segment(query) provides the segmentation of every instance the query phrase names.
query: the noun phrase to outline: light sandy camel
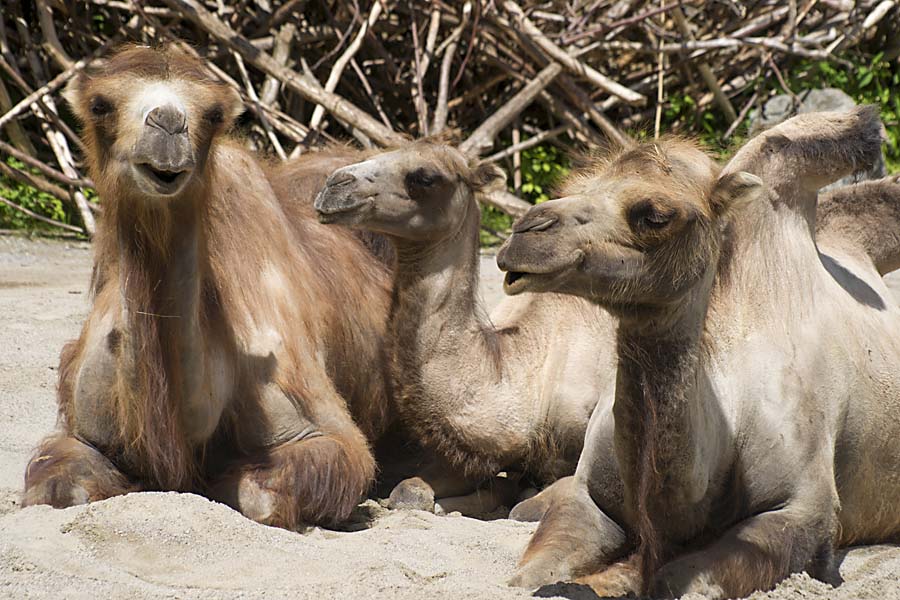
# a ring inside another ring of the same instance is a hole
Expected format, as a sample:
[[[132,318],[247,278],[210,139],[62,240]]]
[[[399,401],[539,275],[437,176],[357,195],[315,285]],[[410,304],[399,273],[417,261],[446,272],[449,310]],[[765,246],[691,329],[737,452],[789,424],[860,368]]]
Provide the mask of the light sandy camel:
[[[594,341],[613,337],[613,318],[592,303],[572,296],[549,294],[509,297],[487,317],[477,296],[480,212],[475,195],[494,185],[504,185],[503,173],[491,165],[477,166],[451,145],[426,139],[335,171],[314,203],[322,221],[385,234],[393,241],[398,259],[388,327],[394,388],[401,417],[416,438],[446,462],[397,487],[391,499],[406,506],[423,497],[426,509],[436,494],[443,509],[479,513],[515,499],[498,478],[473,498],[452,498],[472,490],[474,482],[487,479],[505,469],[523,471],[540,484],[573,473],[589,418],[598,398],[612,395],[613,353]],[[536,519],[537,513],[517,516]]]
[[[83,127],[90,169],[105,207],[96,242],[92,287],[93,306],[79,337],[62,350],[59,379],[60,432],[44,441],[27,467],[24,504],[73,505],[136,490],[193,490],[227,502],[257,521],[290,528],[309,523],[332,523],[345,519],[372,483],[376,467],[367,442],[379,436],[391,419],[382,344],[389,300],[389,273],[349,230],[323,227],[312,217],[311,198],[331,170],[350,161],[338,151],[284,165],[267,174],[253,155],[225,135],[242,106],[235,92],[209,76],[202,63],[169,46],[156,49],[127,47],[73,81],[66,94]]]
[[[873,162],[881,144],[876,110],[864,108],[850,112],[801,115],[751,140],[719,175],[713,162],[689,143],[672,139],[624,151],[571,185],[569,198],[539,205],[522,218],[498,258],[510,293],[549,291],[572,293],[593,300],[620,318],[615,344],[619,364],[613,409],[598,403],[569,495],[554,499],[531,542],[513,583],[528,586],[579,578],[604,596],[636,591],[669,598],[695,591],[718,599],[770,588],[790,573],[801,570],[834,581],[834,546],[898,539],[900,525],[900,312],[879,275],[896,266],[900,253],[897,235],[873,235],[851,220],[855,211],[875,211],[896,232],[900,189],[895,178],[839,191],[824,204],[832,230],[816,232],[816,190]],[[622,478],[608,476],[617,467]]]

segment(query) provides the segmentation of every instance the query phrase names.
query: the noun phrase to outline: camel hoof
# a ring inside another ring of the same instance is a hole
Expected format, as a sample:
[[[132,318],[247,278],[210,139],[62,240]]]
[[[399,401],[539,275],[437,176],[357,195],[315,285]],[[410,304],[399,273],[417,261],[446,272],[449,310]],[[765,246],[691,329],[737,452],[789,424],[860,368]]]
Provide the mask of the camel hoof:
[[[414,510],[421,510],[434,513],[435,509],[435,498],[433,489],[423,479],[414,477],[400,482],[392,491],[389,497],[389,505],[391,509]]]

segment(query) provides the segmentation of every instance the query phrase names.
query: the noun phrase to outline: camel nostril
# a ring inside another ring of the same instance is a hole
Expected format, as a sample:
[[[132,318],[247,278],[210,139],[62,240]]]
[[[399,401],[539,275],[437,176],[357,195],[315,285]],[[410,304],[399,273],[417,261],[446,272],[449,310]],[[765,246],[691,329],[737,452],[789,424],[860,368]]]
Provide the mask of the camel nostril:
[[[545,231],[554,225],[558,221],[558,217],[554,216],[549,216],[549,217],[533,219],[514,224],[513,229],[513,233],[538,232]]]
[[[156,107],[148,113],[145,122],[147,126],[153,127],[162,130],[171,135],[181,134],[187,131],[187,125],[186,114],[176,107],[171,105]]]
[[[352,174],[348,172],[344,171],[345,172],[337,172],[333,174],[328,180],[326,184],[328,187],[344,185],[351,183],[356,181],[356,177]]]

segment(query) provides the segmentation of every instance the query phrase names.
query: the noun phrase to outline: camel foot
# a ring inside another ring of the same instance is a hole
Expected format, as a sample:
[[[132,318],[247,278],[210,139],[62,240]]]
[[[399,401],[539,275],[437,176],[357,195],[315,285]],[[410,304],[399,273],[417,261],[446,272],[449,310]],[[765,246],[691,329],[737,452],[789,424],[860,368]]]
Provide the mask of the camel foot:
[[[304,525],[333,525],[347,519],[362,497],[374,477],[374,462],[366,446],[352,444],[354,440],[323,435],[290,442],[232,466],[210,489],[210,497],[233,507],[249,518],[267,525],[295,530]]]
[[[402,481],[392,490],[389,499],[389,505],[391,509],[423,510],[429,512],[435,512],[435,496],[433,488],[421,478],[417,477],[413,477]]]
[[[111,461],[94,448],[72,437],[55,436],[43,441],[26,468],[23,506],[46,504],[58,509],[100,500],[134,491],[138,489]]]
[[[629,545],[623,529],[598,508],[583,486],[574,485],[574,479],[565,478],[545,490],[552,499],[527,547],[514,577],[509,581],[509,585],[532,589],[562,581],[571,581],[579,576],[597,572],[602,568],[626,554]]]
[[[639,595],[642,587],[642,578],[633,560],[616,563],[596,573],[576,579],[576,583],[587,585],[601,598],[609,598],[632,597]]]
[[[571,493],[574,479],[571,475],[558,480],[540,492],[530,497],[522,498],[513,508],[510,513],[509,518],[513,520],[527,522],[535,522],[540,521],[550,505],[556,497]]]

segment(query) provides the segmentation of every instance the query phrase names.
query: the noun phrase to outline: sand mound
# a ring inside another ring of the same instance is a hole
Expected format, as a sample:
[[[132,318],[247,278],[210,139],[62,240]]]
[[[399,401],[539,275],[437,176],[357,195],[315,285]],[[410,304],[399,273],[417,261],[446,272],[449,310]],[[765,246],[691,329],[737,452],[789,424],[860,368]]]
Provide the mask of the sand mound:
[[[502,598],[529,597],[524,591],[507,588],[503,582],[512,569],[534,526],[509,522],[483,522],[461,517],[439,517],[423,512],[390,512],[372,522],[370,528],[350,534],[315,528],[301,534],[255,524],[229,508],[192,494],[141,493],[63,510],[36,506],[0,517],[0,593],[17,598],[50,596],[63,589],[67,596],[148,598],[165,597],[193,598],[222,597],[346,597],[443,598],[475,596]]]

